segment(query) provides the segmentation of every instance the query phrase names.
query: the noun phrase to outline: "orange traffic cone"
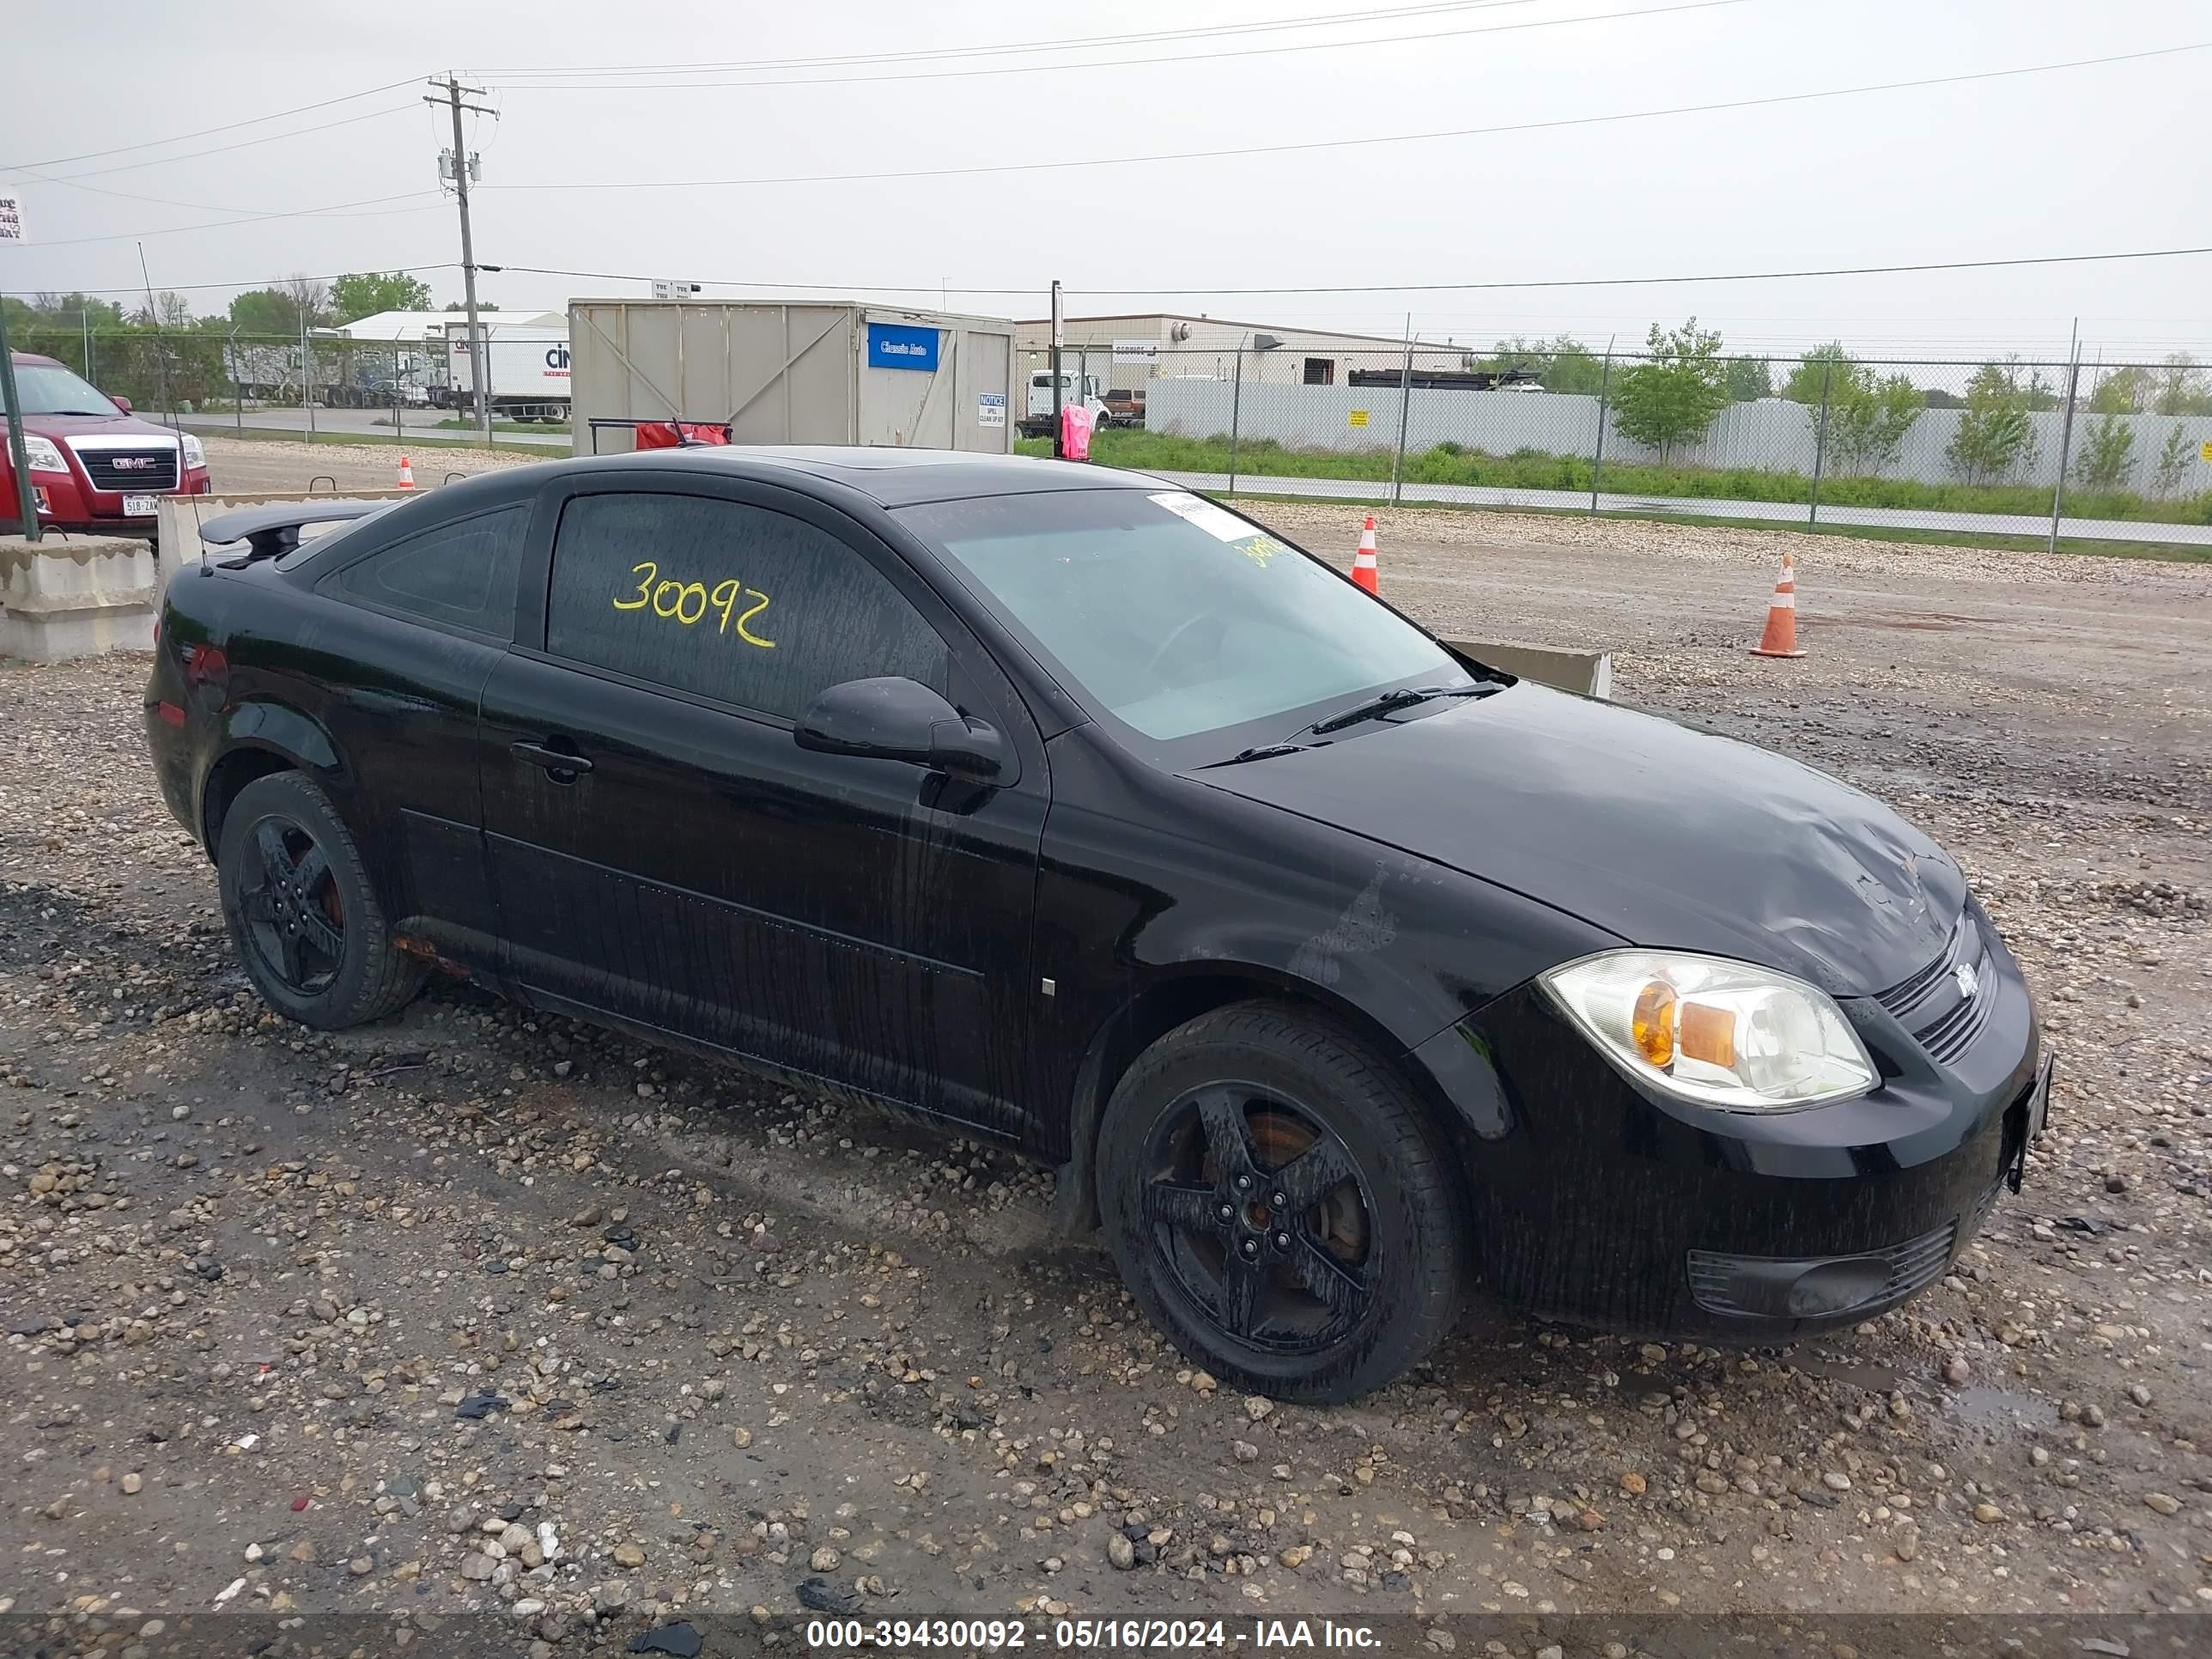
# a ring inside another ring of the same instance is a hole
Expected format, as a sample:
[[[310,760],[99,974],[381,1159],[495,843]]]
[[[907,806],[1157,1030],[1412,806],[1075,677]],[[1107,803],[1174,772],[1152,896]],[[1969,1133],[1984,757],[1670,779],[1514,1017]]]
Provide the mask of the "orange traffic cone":
[[[1376,520],[1371,514],[1366,516],[1352,572],[1352,579],[1356,585],[1370,593],[1379,596],[1379,580],[1376,552]]]
[[[1797,646],[1796,613],[1796,605],[1793,557],[1785,551],[1760,642],[1752,648],[1752,653],[1768,657],[1800,658],[1807,653]]]
[[[416,487],[410,459],[403,453],[399,464],[397,488],[403,490],[412,489]]]

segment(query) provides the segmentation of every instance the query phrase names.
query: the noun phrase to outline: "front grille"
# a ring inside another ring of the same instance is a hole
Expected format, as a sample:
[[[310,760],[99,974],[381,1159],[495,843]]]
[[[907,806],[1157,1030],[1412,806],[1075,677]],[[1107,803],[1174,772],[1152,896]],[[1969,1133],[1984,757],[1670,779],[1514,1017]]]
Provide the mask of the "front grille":
[[[1878,995],[1876,1000],[1908,1028],[1932,1059],[1946,1063],[1962,1054],[1985,1024],[1996,1003],[1995,964],[1990,957],[1982,924],[1971,905],[1955,927],[1942,953],[1912,976]],[[1957,976],[1961,967],[1971,970],[1975,988],[1970,995],[1961,988]]]
[[[1949,1222],[1931,1231],[1901,1243],[1845,1257],[1768,1258],[1695,1250],[1687,1252],[1687,1272],[1693,1298],[1706,1311],[1729,1316],[1765,1318],[1782,1317],[1770,1298],[1777,1286],[1785,1287],[1790,1279],[1832,1262],[1880,1262],[1886,1278],[1856,1304],[1821,1316],[1856,1317],[1873,1310],[1892,1306],[1917,1293],[1941,1275],[1951,1256],[1957,1237],[1957,1222]]]
[[[149,493],[174,490],[178,483],[178,453],[173,447],[149,447],[142,448],[76,451],[94,489],[106,492]]]

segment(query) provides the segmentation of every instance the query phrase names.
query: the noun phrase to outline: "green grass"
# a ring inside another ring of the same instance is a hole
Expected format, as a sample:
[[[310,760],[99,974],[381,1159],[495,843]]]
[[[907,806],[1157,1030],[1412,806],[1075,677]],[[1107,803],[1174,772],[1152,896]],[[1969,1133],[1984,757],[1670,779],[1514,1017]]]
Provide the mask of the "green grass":
[[[1970,484],[1865,477],[1831,477],[1821,481],[1821,505],[2045,516],[2051,509],[2050,487],[2023,484]],[[1405,483],[1587,491],[1594,485],[1591,459],[1525,450],[1498,457],[1447,443],[1406,457]],[[1597,481],[1605,492],[1666,498],[1739,500],[1803,504],[1811,501],[1811,479],[1795,471],[1756,468],[1711,468],[1606,463]],[[1094,435],[1091,455],[1102,464],[1148,471],[1228,472],[1231,445],[1225,435],[1196,439],[1133,429],[1113,429]],[[1236,447],[1239,476],[1373,480],[1389,477],[1389,451],[1352,452],[1297,450],[1268,441],[1253,441]],[[2160,523],[2212,524],[2212,494],[2158,501],[2130,492],[2074,488],[2065,500],[2069,516]],[[1018,441],[1019,453],[1050,454],[1048,440]]]
[[[249,427],[239,428],[197,426],[185,428],[200,435],[265,442],[311,442],[318,446],[377,447],[397,453],[404,449],[482,449],[483,446],[461,439],[421,436],[412,428],[401,434],[319,431],[311,436],[304,431]],[[538,459],[556,459],[568,453],[556,446],[511,446],[500,452],[507,454],[525,453]]]
[[[1629,523],[1655,522],[1694,526],[1717,526],[1891,543],[2021,551],[2045,551],[2048,545],[2046,538],[1911,528],[1802,523],[1687,514],[1606,512],[1595,516]],[[2212,546],[2062,537],[2056,550],[2061,553],[2179,562],[2212,562]],[[1429,514],[1536,515],[1578,519],[1592,516],[1577,509],[1471,503],[1414,501],[1395,510]],[[1344,497],[1283,493],[1250,494],[1213,492],[1209,498],[1237,502],[1255,519],[1264,522],[1269,504],[1289,502],[1352,509],[1369,504]]]
[[[565,422],[522,422],[495,420],[493,423],[494,433],[539,434],[563,428]],[[450,417],[425,422],[423,426],[409,426],[410,431],[430,428],[477,431],[477,423],[472,420]]]

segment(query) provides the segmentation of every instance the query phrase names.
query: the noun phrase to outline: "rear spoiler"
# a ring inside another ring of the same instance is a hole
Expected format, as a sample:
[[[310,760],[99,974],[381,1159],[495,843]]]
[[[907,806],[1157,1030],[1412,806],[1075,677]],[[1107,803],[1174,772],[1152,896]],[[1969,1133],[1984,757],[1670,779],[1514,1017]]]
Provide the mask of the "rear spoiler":
[[[200,539],[210,546],[246,541],[248,550],[241,563],[248,563],[279,556],[298,547],[303,526],[363,519],[399,504],[390,501],[328,500],[266,504],[241,507],[210,519],[199,526]]]

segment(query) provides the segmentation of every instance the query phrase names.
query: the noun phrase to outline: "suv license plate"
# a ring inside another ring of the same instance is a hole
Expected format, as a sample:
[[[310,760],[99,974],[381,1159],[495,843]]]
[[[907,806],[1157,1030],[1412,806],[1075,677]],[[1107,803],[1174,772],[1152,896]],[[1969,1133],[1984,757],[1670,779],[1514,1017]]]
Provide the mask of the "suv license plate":
[[[126,517],[154,517],[158,513],[158,497],[151,495],[126,495],[124,498],[124,513]]]

